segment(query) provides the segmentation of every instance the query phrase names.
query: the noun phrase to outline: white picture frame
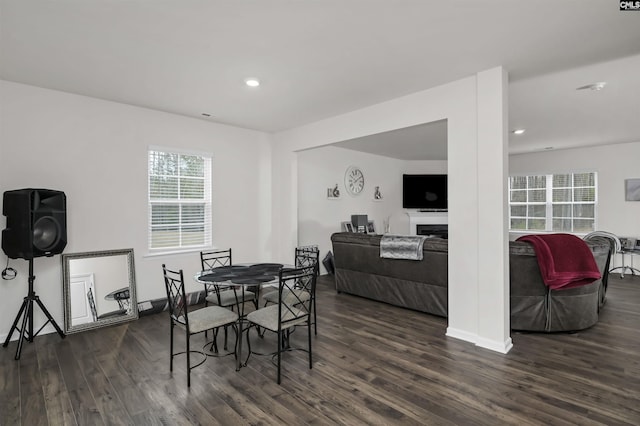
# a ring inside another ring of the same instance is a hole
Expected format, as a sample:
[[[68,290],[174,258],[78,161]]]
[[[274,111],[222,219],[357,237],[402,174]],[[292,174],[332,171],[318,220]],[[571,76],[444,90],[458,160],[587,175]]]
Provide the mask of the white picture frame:
[[[375,223],[373,220],[369,220],[368,223],[366,233],[369,234],[376,234]]]
[[[625,179],[625,201],[640,201],[640,178],[636,178],[632,179]]]
[[[349,221],[343,221],[341,224],[341,228],[343,232],[354,232],[353,226],[351,222]]]

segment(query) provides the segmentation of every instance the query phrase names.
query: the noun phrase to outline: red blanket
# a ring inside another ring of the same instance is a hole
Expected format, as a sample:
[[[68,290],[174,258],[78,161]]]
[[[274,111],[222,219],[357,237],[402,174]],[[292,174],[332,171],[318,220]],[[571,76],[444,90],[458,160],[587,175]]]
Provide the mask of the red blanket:
[[[546,285],[552,289],[566,289],[588,284],[602,277],[601,276],[592,252],[586,243],[578,237],[568,234],[546,234],[542,235],[528,235],[518,238],[518,241],[524,241],[532,244],[536,254],[542,277]]]

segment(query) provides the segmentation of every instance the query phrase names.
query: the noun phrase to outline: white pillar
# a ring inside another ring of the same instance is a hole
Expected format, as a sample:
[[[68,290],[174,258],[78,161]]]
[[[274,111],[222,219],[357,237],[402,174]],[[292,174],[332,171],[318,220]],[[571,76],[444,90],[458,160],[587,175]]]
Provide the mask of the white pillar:
[[[506,354],[511,348],[510,323],[508,243],[508,215],[507,190],[508,168],[508,77],[502,66],[477,74],[478,148],[478,260],[478,330],[477,345]]]

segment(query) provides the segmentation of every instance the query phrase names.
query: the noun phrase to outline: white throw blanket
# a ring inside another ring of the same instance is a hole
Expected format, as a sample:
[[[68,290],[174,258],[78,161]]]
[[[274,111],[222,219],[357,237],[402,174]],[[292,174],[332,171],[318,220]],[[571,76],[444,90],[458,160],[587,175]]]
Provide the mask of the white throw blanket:
[[[419,260],[423,260],[423,244],[427,237],[425,236],[415,236],[393,235],[385,235],[381,238],[380,245],[380,258],[398,259]]]

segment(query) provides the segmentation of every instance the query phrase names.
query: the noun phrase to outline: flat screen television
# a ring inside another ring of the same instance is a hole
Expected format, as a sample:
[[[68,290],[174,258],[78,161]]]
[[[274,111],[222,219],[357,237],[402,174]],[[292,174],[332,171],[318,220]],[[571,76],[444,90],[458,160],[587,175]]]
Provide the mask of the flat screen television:
[[[412,208],[430,211],[446,211],[448,207],[447,198],[447,174],[403,174],[403,208]]]

